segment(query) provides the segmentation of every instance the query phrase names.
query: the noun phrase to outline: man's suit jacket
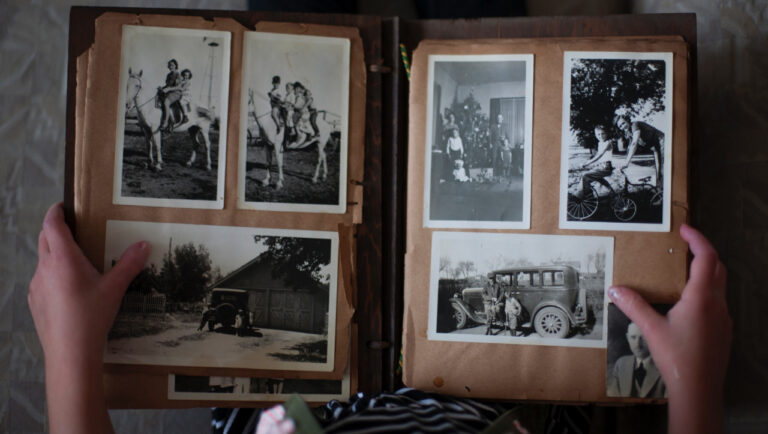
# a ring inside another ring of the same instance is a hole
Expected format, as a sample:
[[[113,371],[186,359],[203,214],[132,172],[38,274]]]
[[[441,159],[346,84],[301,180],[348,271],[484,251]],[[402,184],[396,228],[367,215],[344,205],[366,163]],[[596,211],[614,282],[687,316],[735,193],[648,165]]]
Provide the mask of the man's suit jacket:
[[[607,380],[607,395],[611,396],[653,398],[662,398],[666,397],[666,387],[663,382],[659,371],[651,359],[646,368],[646,374],[642,386],[637,389],[637,394],[632,396],[633,375],[634,371],[635,359],[635,355],[629,355],[621,357],[617,360],[612,371],[609,374]]]

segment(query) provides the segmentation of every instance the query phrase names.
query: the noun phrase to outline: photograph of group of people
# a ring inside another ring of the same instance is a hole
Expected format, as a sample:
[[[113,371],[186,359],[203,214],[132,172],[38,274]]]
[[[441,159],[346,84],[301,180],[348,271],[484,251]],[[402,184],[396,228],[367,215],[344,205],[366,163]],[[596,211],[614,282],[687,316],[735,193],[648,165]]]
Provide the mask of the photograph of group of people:
[[[427,149],[425,220],[426,227],[456,227],[529,228],[530,176],[533,82],[533,55],[442,55],[430,56],[429,67]]]
[[[672,79],[672,54],[667,53],[564,52],[563,102],[559,214],[560,228],[581,229],[667,231],[669,227],[671,176]],[[428,68],[424,226],[436,228],[479,228],[526,229],[530,227],[530,185],[536,174],[531,172],[532,137],[533,55],[430,55]]]
[[[346,209],[346,171],[347,159],[350,43],[348,39],[340,38],[250,32],[245,35],[244,45],[243,96],[240,128],[241,132],[238,189],[238,204],[241,208],[290,211],[343,213]]]
[[[117,204],[170,207],[223,209],[224,200],[229,93],[231,34],[227,32],[142,26],[124,26],[122,39],[115,165],[114,199]],[[238,151],[238,208],[282,211],[344,213],[346,209],[346,183],[350,62],[350,42],[347,38],[253,32],[244,34],[241,97],[234,102],[240,104],[240,145]]]
[[[648,231],[669,231],[669,222],[671,175],[672,73],[672,53],[636,53],[566,52],[564,58],[563,114],[560,201],[560,224],[561,228]]]
[[[589,347],[604,348],[606,344],[605,321],[606,290],[612,280],[613,241],[611,237],[455,232],[435,231],[432,236],[430,299],[428,338],[433,340]]]

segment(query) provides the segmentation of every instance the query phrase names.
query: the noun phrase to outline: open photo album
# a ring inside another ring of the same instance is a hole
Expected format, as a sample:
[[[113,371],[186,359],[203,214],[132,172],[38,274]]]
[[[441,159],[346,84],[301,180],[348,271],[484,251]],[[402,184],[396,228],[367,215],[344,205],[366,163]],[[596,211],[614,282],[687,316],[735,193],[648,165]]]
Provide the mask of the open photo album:
[[[105,348],[107,400],[111,407],[159,408],[204,405],[267,405],[297,392],[311,404],[404,385],[459,396],[575,402],[625,402],[666,399],[664,384],[654,382],[651,362],[648,384],[626,390],[624,363],[644,352],[637,329],[609,303],[606,291],[613,284],[633,286],[654,303],[674,303],[686,279],[687,246],[674,233],[688,218],[688,162],[691,64],[690,16],[660,18],[660,29],[684,23],[686,32],[674,37],[657,29],[630,35],[617,29],[617,17],[568,19],[594,24],[570,33],[548,27],[556,18],[537,18],[532,29],[514,27],[515,19],[470,22],[464,35],[450,33],[446,23],[376,17],[219,11],[173,11],[73,8],[70,52],[65,208],[77,242],[101,272],[112,268],[127,245],[146,239],[153,250],[144,268],[127,290]],[[650,18],[635,18],[639,28],[652,28]]]

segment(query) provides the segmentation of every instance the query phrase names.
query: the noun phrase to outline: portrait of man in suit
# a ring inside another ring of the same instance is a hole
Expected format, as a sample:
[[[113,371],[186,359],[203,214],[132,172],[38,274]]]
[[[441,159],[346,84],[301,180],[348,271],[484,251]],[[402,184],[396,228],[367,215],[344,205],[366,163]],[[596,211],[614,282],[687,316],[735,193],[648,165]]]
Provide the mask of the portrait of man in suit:
[[[609,351],[609,355],[607,375],[607,395],[617,397],[656,398],[665,398],[667,394],[666,387],[662,380],[661,375],[652,358],[646,341],[637,325],[624,317],[625,321],[611,321],[617,328],[613,334],[613,342],[620,345],[623,355],[619,355],[611,365],[611,355],[617,355],[617,350]],[[609,314],[617,312],[617,315],[624,315],[611,304]],[[609,348],[611,345],[611,330],[609,330]],[[626,332],[622,336],[618,336],[622,329]],[[627,346],[631,354],[626,354]]]

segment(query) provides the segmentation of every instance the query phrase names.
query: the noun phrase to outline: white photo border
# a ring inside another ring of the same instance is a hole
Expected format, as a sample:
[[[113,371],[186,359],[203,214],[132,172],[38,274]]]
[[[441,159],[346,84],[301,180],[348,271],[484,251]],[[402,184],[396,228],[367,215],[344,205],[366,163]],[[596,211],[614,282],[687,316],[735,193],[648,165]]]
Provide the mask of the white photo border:
[[[240,109],[240,132],[238,162],[237,195],[237,207],[241,209],[271,211],[342,214],[346,212],[349,138],[349,111],[351,42],[347,38],[276,33],[251,31],[244,33]],[[249,75],[248,65],[251,54],[249,48],[253,44],[274,41],[282,41],[299,40],[324,44],[342,49],[346,52],[341,68],[342,72],[341,80],[344,84],[342,88],[342,122],[341,129],[338,196],[338,203],[333,205],[321,204],[263,202],[249,201],[245,199],[246,182],[248,118],[248,108],[247,79]]]
[[[563,58],[563,95],[561,141],[561,161],[559,207],[559,229],[568,229],[623,231],[669,232],[671,224],[672,166],[672,136],[674,131],[673,116],[673,66],[674,54],[670,52],[633,52],[565,51]],[[665,62],[665,92],[664,103],[666,108],[665,117],[670,130],[664,133],[663,177],[664,181],[663,194],[662,223],[637,223],[595,222],[569,221],[567,214],[568,176],[568,135],[570,131],[570,108],[571,104],[570,93],[571,86],[570,61],[575,59],[660,60]]]
[[[167,398],[170,400],[196,400],[219,401],[252,401],[283,402],[287,401],[294,393],[270,394],[244,392],[246,393],[222,393],[200,392],[179,392],[175,391],[175,374],[168,374],[168,394]],[[316,394],[298,393],[298,395],[308,402],[326,402],[333,400],[346,401],[349,397],[351,392],[350,387],[350,380],[349,369],[348,367],[341,380],[335,380],[341,382],[341,394]],[[253,378],[263,378],[261,377],[236,377],[234,382],[242,384],[246,387],[250,387],[250,380]]]
[[[217,230],[227,231],[232,238],[250,240],[255,235],[275,237],[306,238],[325,239],[331,241],[329,269],[334,271],[330,274],[329,289],[326,363],[276,361],[257,367],[260,369],[300,371],[330,372],[334,370],[336,346],[336,333],[339,273],[341,273],[339,259],[339,237],[337,232],[328,231],[290,230],[247,227],[221,226],[113,220],[108,220],[106,224],[104,263],[105,272],[111,268],[113,256],[109,253],[125,250],[132,242],[147,238],[148,228],[154,226],[159,233],[170,234],[175,227],[188,231],[206,233],[209,238],[218,238]],[[177,366],[244,368],[255,368],[249,365],[216,362],[215,357],[210,361],[200,361],[185,357],[142,355],[138,356],[110,354],[105,349],[104,362],[109,363]],[[114,236],[122,233],[124,245],[110,247],[110,236]],[[167,247],[164,245],[150,244],[153,249],[162,249]]]
[[[113,204],[118,205],[150,206],[157,207],[211,209],[224,209],[228,115],[229,105],[229,91],[231,48],[231,33],[224,31],[145,26],[122,25],[120,74],[118,91],[117,124],[113,184]],[[127,196],[122,196],[124,138],[125,120],[125,106],[124,102],[128,77],[129,59],[127,59],[126,40],[139,33],[155,34],[159,36],[180,36],[191,37],[206,36],[223,39],[222,76],[219,103],[219,126],[217,182],[216,200],[173,199],[163,198],[146,198]]]
[[[428,55],[428,62],[426,115],[426,126],[424,185],[423,222],[424,228],[451,228],[510,229],[530,229],[531,191],[531,169],[533,114],[534,82],[534,54],[498,54],[476,55]],[[431,145],[433,141],[433,120],[435,115],[433,108],[433,87],[435,62],[480,62],[483,61],[521,61],[525,62],[526,77],[525,84],[525,112],[524,153],[524,169],[522,221],[507,222],[503,221],[463,220],[433,220],[430,215],[431,187]]]
[[[429,302],[427,338],[432,341],[508,344],[593,348],[607,348],[607,308],[609,299],[606,292],[613,282],[614,237],[598,236],[552,235],[506,233],[489,233],[446,231],[434,231],[432,235],[432,245],[430,267]],[[534,337],[525,337],[489,335],[455,334],[437,332],[438,288],[441,246],[441,241],[445,239],[458,240],[466,240],[467,242],[498,241],[500,237],[511,240],[519,239],[563,241],[567,240],[574,245],[588,243],[606,248],[603,309],[602,334],[601,339],[563,339]]]

